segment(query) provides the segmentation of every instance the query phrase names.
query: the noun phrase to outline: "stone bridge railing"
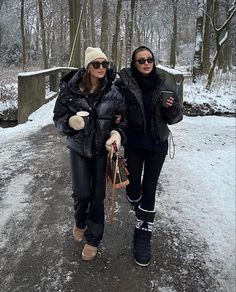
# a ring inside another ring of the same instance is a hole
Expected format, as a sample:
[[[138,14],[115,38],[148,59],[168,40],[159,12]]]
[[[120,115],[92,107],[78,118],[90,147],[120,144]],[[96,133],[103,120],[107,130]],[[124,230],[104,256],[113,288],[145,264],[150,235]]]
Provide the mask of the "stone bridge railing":
[[[18,124],[23,123],[28,120],[29,115],[35,111],[41,106],[50,100],[57,96],[59,89],[59,84],[60,78],[72,70],[77,68],[65,67],[57,67],[59,68],[46,69],[41,71],[18,73]],[[182,106],[183,104],[183,79],[184,81],[183,72],[163,66],[159,65],[161,66],[157,66],[157,71],[165,77],[167,83],[169,88],[176,91]]]
[[[59,84],[60,78],[75,68],[63,67],[56,67],[58,68],[47,69],[39,71],[31,72],[24,72],[18,74],[18,124],[23,123],[27,120],[29,115],[35,111],[41,106],[50,100],[57,96],[59,89]]]

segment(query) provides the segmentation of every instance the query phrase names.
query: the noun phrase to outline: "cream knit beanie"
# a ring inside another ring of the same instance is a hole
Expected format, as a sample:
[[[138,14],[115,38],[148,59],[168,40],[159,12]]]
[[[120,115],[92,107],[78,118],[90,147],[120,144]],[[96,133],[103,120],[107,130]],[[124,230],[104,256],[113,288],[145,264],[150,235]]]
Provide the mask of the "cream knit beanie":
[[[102,51],[100,48],[88,47],[87,48],[85,52],[85,61],[84,66],[86,70],[87,68],[87,66],[93,61],[98,58],[104,58],[107,62],[108,60],[106,56]]]

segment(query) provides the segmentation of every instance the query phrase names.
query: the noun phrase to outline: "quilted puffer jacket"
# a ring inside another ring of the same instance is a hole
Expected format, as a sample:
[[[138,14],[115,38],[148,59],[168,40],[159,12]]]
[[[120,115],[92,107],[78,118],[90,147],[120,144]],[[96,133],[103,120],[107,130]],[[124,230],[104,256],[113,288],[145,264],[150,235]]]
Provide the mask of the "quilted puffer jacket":
[[[173,106],[168,108],[163,107],[161,103],[161,90],[168,90],[165,84],[165,81],[162,77],[158,76],[157,82],[153,94],[151,108],[151,134],[153,138],[157,143],[167,141],[169,134],[169,130],[168,125],[174,124],[182,120],[183,116],[177,96],[174,92],[173,96],[175,101]],[[119,73],[120,78],[116,80],[115,84],[120,90],[125,98],[127,106],[128,133],[145,132],[146,130],[146,125],[145,112],[143,103],[142,92],[133,76],[132,72],[130,68],[123,68]]]
[[[103,78],[102,85],[99,91],[90,94],[86,96],[82,93],[79,87],[85,69],[81,68],[66,75],[60,82],[60,92],[55,105],[53,119],[56,127],[60,133],[67,136],[68,146],[71,149],[86,157],[91,157],[99,154],[106,153],[105,143],[110,136],[111,130],[117,130],[121,135],[123,145],[126,139],[125,135],[126,121],[125,117],[126,113],[126,106],[123,98],[116,86],[111,85],[115,75],[112,69],[108,69],[105,77]],[[79,111],[85,111],[89,112],[89,119],[86,123],[84,129],[77,131],[71,128],[68,123],[69,118],[77,113]],[[115,123],[115,115],[121,115],[121,119],[119,123]]]

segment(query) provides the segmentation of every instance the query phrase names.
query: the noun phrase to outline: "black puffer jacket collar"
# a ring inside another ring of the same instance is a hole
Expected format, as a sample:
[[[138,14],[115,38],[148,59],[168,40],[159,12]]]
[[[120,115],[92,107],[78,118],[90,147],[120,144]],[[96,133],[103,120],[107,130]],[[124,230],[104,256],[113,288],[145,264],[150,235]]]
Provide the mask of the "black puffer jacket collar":
[[[78,92],[80,91],[79,87],[79,83],[81,82],[83,74],[84,74],[85,70],[85,68],[80,68],[80,69],[72,71],[63,77],[60,82],[60,90],[62,90],[66,87],[69,86],[69,88],[76,92]],[[107,68],[107,73],[103,79],[102,81],[102,85],[100,89],[100,91],[109,91],[116,76],[116,72],[115,68],[109,68],[108,70]]]
[[[138,87],[138,85],[133,75],[131,68],[125,68],[121,69],[119,73],[118,73],[120,77],[126,86]],[[165,81],[165,79],[157,73],[157,80],[156,87],[160,87]]]

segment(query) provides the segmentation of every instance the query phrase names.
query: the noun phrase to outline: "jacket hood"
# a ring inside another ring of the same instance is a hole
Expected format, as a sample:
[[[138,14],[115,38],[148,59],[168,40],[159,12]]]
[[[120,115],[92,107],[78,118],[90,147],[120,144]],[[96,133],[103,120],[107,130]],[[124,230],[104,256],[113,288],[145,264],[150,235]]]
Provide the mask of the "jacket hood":
[[[135,64],[136,61],[134,60],[136,60],[135,57],[136,52],[144,50],[146,50],[150,52],[154,61],[153,71],[156,70],[155,59],[155,57],[153,53],[148,47],[144,46],[141,46],[137,48],[133,51],[131,63],[131,68],[133,71],[137,71]]]

